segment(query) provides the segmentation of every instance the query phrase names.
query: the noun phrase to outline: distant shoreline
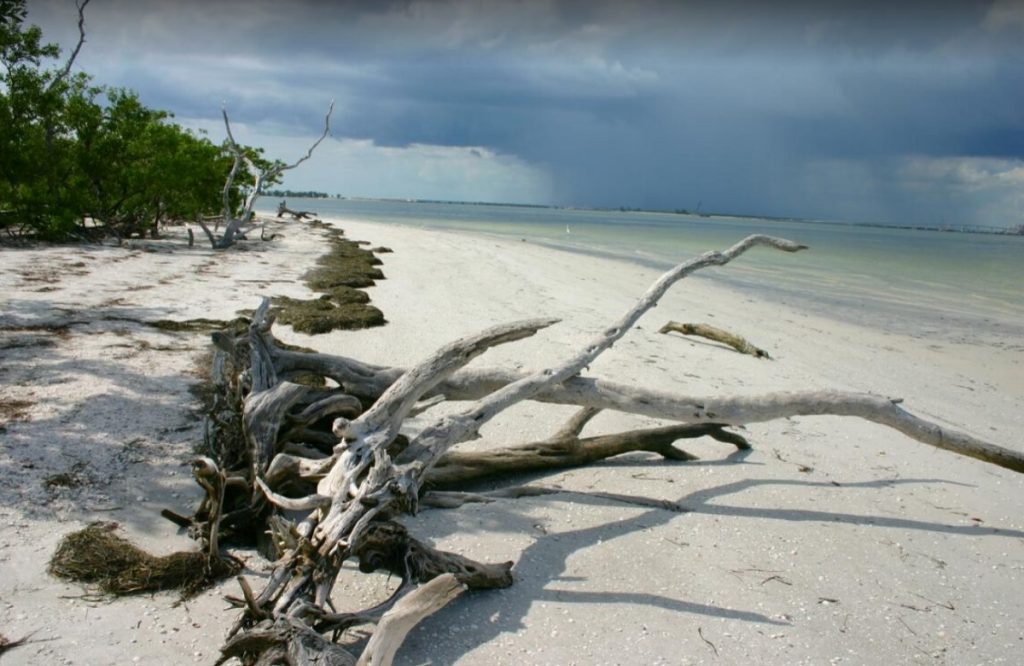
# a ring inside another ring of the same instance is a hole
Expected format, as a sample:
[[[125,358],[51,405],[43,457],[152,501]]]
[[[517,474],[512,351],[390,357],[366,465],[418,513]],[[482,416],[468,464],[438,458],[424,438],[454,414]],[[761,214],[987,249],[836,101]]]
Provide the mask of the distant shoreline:
[[[1010,227],[1001,227],[978,225],[906,225],[782,216],[700,212],[683,209],[651,209],[628,207],[604,207],[570,206],[500,202],[448,200],[408,198],[390,198],[333,196],[328,194],[307,192],[272,190],[262,196],[269,198],[284,198],[314,200],[336,200],[414,204],[497,207],[594,212],[623,212],[647,214],[690,216],[711,219],[741,219],[821,224],[868,228],[878,228],[948,233],[960,233],[1017,236],[1024,236],[1024,224]]]

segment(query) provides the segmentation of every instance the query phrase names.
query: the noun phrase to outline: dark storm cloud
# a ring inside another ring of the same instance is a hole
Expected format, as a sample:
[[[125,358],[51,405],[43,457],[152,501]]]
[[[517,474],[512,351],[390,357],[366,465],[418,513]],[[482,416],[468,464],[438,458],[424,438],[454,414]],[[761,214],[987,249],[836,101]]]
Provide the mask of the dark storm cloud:
[[[958,214],[970,222],[1018,223],[1023,203],[1016,170],[1024,156],[1024,6],[1019,2],[721,2],[717,3],[544,1],[503,2],[433,1],[403,2],[139,2],[96,0],[89,8],[90,39],[81,64],[101,81],[136,88],[147,102],[189,118],[215,118],[223,99],[239,122],[315,133],[327,98],[338,99],[335,135],[371,140],[382,148],[420,145],[480,147],[519,158],[551,175],[553,203],[693,208],[701,200],[705,210],[922,222]],[[74,31],[74,6],[55,1],[32,3],[32,18],[67,44]]]

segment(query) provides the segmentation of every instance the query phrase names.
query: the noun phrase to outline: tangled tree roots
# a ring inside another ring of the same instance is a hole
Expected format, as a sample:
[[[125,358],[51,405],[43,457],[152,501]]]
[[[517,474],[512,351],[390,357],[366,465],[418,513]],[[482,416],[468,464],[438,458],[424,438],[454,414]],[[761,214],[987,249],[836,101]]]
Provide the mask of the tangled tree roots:
[[[257,540],[262,533],[270,533],[264,549],[276,562],[264,588],[257,592],[240,576],[241,596],[228,599],[242,612],[222,650],[222,662],[235,657],[245,664],[357,663],[354,656],[336,644],[352,626],[377,624],[358,664],[388,664],[411,627],[468,588],[500,588],[512,584],[511,563],[489,564],[437,550],[413,537],[397,520],[427,506],[444,508],[562,491],[534,486],[508,487],[485,493],[452,492],[477,480],[525,471],[585,465],[630,451],[651,451],[676,462],[694,459],[675,444],[679,439],[706,435],[744,449],[749,443],[727,427],[801,415],[851,415],[891,427],[921,442],[1024,473],[1024,455],[939,426],[906,412],[897,401],[873,395],[829,391],[781,393],[752,397],[674,395],[580,376],[592,362],[630,329],[673,283],[706,266],[724,265],[755,245],[793,252],[803,248],[793,242],[755,235],[724,251],[706,253],[664,274],[627,313],[564,362],[528,375],[501,369],[464,369],[488,348],[532,336],[556,320],[537,319],[496,326],[445,346],[411,369],[375,366],[344,357],[285,348],[271,333],[274,318],[266,299],[255,312],[248,330],[216,334],[212,378],[218,397],[207,425],[207,444],[214,458],[196,461],[196,478],[208,495],[191,518],[165,513],[216,552],[217,537]],[[477,437],[483,425],[507,408],[526,399],[575,405],[581,409],[550,439],[495,450],[453,451],[458,444]],[[402,579],[392,597],[373,607],[352,613],[336,613],[331,599],[344,562],[356,561],[361,571],[388,570]],[[605,408],[676,422],[659,428],[582,438],[584,424]],[[398,433],[408,418],[444,401],[467,401],[466,408],[437,418],[408,438]],[[681,507],[648,499],[602,493],[602,497],[678,511]]]
[[[123,595],[162,590],[179,590],[183,598],[191,597],[219,580],[238,573],[241,569],[241,563],[233,559],[218,557],[210,558],[207,553],[197,551],[177,552],[164,556],[155,556],[142,550],[116,533],[117,522],[94,522],[82,530],[66,535],[61,541],[49,564],[49,573],[64,579],[96,586],[106,594]]]

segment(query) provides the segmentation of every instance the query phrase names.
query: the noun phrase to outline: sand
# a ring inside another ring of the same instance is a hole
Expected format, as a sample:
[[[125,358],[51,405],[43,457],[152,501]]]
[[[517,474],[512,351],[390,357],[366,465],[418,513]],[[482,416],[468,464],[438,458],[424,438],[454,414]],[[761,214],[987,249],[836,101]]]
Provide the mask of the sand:
[[[846,418],[815,417],[752,425],[744,432],[756,448],[739,457],[726,445],[701,439],[684,444],[701,462],[667,464],[641,453],[535,480],[575,492],[423,513],[405,522],[417,536],[481,560],[515,560],[516,584],[508,590],[465,595],[411,633],[398,664],[626,664],[1017,663],[1024,641],[1024,478],[1005,470],[929,448],[883,427]],[[46,563],[61,536],[96,519],[120,521],[127,536],[157,554],[193,547],[158,511],[166,506],[186,514],[200,495],[185,466],[202,434],[191,389],[207,338],[198,333],[165,333],[137,322],[205,317],[228,320],[266,295],[310,296],[299,278],[323,249],[320,234],[296,224],[258,251],[217,253],[183,247],[180,239],[128,248],[66,246],[0,250],[0,422],[0,633],[12,640],[31,633],[31,642],[3,654],[3,664],[212,663],[233,617],[220,595],[237,591],[232,580],[181,606],[167,593],[105,601],[45,574]],[[901,396],[915,413],[1011,448],[1024,447],[1024,356],[1018,339],[972,341],[969,330],[914,337],[844,323],[779,301],[763,302],[696,276],[677,285],[657,308],[588,371],[595,376],[689,394],[753,394],[776,390],[834,388]],[[368,361],[405,366],[440,345],[495,323],[536,316],[559,316],[562,322],[530,339],[490,351],[473,363],[534,369],[561,359],[625,310],[658,274],[644,267],[500,239],[347,220],[337,222],[350,237],[393,248],[383,268],[387,278],[368,291],[390,322],[385,328],[308,337],[281,326],[278,337]],[[529,404],[517,406],[488,425],[478,447],[547,437],[573,409]],[[740,333],[773,355],[774,361],[758,360],[709,343],[656,332],[669,319],[710,323]],[[686,513],[639,508],[586,495],[595,490],[672,500],[688,508]],[[384,576],[365,576],[336,593],[359,605],[384,595],[391,584]],[[602,413],[585,430],[585,435],[660,423],[645,417]],[[242,550],[253,579],[266,573],[267,563]],[[47,488],[45,480],[66,471],[77,483]]]

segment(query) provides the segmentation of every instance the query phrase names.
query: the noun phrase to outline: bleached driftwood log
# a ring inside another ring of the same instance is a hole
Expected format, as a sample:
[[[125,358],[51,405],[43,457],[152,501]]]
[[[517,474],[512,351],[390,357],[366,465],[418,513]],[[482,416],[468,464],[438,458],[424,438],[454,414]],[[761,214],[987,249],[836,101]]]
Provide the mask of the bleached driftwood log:
[[[325,116],[323,132],[302,157],[290,164],[276,162],[268,168],[262,170],[234,139],[226,107],[221,109],[227,136],[227,148],[233,154],[234,159],[222,192],[222,211],[225,227],[223,235],[218,236],[198,217],[197,222],[207,235],[213,249],[225,249],[234,244],[240,235],[252,222],[254,206],[266,183],[287,170],[293,169],[309,159],[315,150],[330,133],[330,120],[334,106],[333,100]],[[245,198],[241,214],[236,217],[230,203],[230,193],[236,178],[244,163],[255,178]]]
[[[920,442],[1024,473],[1024,456],[1014,451],[990,444],[967,434],[949,430],[916,417],[900,407],[902,400],[873,394],[836,391],[781,392],[758,396],[684,395],[625,385],[603,379],[574,376],[560,384],[548,386],[531,399],[538,401],[613,410],[686,423],[711,423],[723,425],[741,425],[799,416],[830,415],[856,417],[891,427]],[[319,373],[336,381],[350,394],[366,399],[382,393],[405,370],[367,364],[348,358],[323,354],[301,354],[282,350],[274,353],[279,370],[285,375],[299,371]],[[448,400],[475,400],[524,377],[523,373],[501,368],[463,369],[424,394],[424,399],[441,394]]]
[[[672,444],[680,438],[707,434],[745,449],[748,442],[724,427],[800,415],[826,414],[855,416],[892,427],[919,441],[1024,472],[1024,455],[930,423],[899,408],[898,401],[871,395],[834,392],[781,393],[751,398],[673,395],[579,376],[583,370],[633,326],[673,283],[703,267],[726,264],[755,245],[793,252],[803,248],[792,242],[754,235],[723,252],[709,252],[664,274],[626,314],[563,363],[533,373],[463,368],[488,348],[532,336],[556,320],[540,319],[501,325],[449,344],[408,370],[372,366],[347,358],[283,349],[271,334],[273,319],[265,300],[256,311],[246,334],[216,336],[215,379],[225,394],[237,397],[237,415],[221,409],[220,422],[237,419],[245,453],[240,475],[226,475],[226,486],[241,485],[243,501],[225,499],[224,524],[232,530],[247,520],[271,528],[277,560],[265,587],[256,595],[242,579],[243,597],[233,601],[244,610],[223,650],[224,658],[237,657],[247,664],[307,659],[320,652],[326,663],[354,663],[354,657],[321,636],[328,631],[337,635],[358,624],[382,622],[378,630],[393,634],[372,638],[359,663],[388,663],[411,624],[401,614],[417,585],[447,574],[471,589],[512,585],[509,563],[486,564],[434,549],[412,537],[395,518],[416,513],[421,503],[452,508],[462,503],[553,492],[544,488],[524,486],[497,493],[437,493],[431,487],[450,487],[485,476],[558,465],[580,465],[628,451],[645,449],[679,461],[692,458]],[[582,406],[559,432],[542,442],[470,454],[451,450],[460,443],[477,437],[481,427],[503,410],[526,399]],[[355,559],[363,572],[386,568],[403,581],[390,600],[356,613],[333,613],[330,600],[342,563]],[[579,438],[586,422],[604,408],[674,420],[678,425],[590,438]],[[437,419],[407,440],[398,432],[409,415],[428,409],[440,400],[471,400],[468,407]],[[418,606],[416,621],[461,588],[448,580],[434,602]],[[334,389],[297,382],[312,375],[336,381]],[[308,511],[298,524],[285,520],[280,511]],[[323,430],[326,419],[334,439]]]
[[[277,211],[277,217],[280,218],[287,214],[291,216],[295,220],[310,219],[315,218],[317,214],[311,211],[300,211],[289,209],[285,201],[281,201],[278,206]]]
[[[658,331],[659,333],[678,332],[684,335],[697,336],[727,345],[740,353],[751,355],[760,358],[770,359],[768,352],[752,344],[743,337],[722,329],[704,323],[684,323],[673,321],[669,321]]]

